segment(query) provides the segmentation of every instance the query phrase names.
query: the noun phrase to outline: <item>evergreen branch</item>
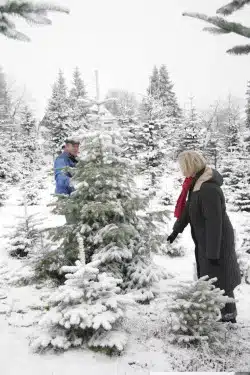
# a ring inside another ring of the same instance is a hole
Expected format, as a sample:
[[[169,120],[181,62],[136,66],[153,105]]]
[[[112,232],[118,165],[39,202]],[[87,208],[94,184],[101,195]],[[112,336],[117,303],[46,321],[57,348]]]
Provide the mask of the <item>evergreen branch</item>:
[[[216,13],[219,14],[221,14],[225,16],[230,15],[236,11],[237,11],[243,8],[246,4],[250,4],[250,0],[233,0],[233,1],[226,5],[218,9]]]
[[[239,23],[231,22],[229,22],[222,18],[217,16],[210,17],[204,14],[197,13],[191,12],[185,12],[184,11],[183,16],[187,16],[193,18],[199,19],[214,25],[215,26],[223,30],[228,33],[232,32],[239,35],[243,36],[247,38],[250,38],[250,28],[244,26]]]
[[[30,41],[30,39],[24,34],[16,30],[14,23],[8,19],[7,15],[15,16],[16,17],[20,17],[29,23],[41,25],[49,25],[53,22],[47,17],[49,12],[58,12],[69,13],[69,9],[56,5],[43,3],[41,4],[34,4],[30,2],[9,1],[4,5],[0,5],[0,34],[6,35],[6,37],[22,41]]]
[[[231,32],[229,31],[228,31],[215,27],[206,27],[202,30],[205,31],[210,32],[212,34],[216,35],[227,34]]]
[[[250,44],[246,45],[245,45],[233,47],[233,48],[228,50],[227,53],[237,55],[249,54],[250,52]]]

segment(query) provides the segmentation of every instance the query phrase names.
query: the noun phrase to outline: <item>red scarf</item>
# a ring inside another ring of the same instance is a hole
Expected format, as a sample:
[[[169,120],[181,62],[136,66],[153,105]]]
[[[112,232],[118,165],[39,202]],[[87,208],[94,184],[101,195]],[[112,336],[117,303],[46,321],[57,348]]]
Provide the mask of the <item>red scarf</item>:
[[[178,219],[180,218],[185,207],[187,197],[193,178],[191,177],[187,177],[189,178],[185,178],[185,179],[182,186],[182,191],[177,201],[175,209],[174,216]]]

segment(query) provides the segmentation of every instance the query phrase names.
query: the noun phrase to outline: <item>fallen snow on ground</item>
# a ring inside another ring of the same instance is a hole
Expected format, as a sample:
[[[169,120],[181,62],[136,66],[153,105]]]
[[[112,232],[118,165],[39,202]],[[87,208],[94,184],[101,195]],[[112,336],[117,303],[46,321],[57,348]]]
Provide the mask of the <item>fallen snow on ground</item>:
[[[228,334],[225,338],[225,346],[217,353],[211,353],[208,347],[205,352],[198,348],[181,348],[170,343],[168,339],[168,322],[167,303],[173,298],[174,292],[180,284],[193,279],[193,267],[194,259],[192,242],[190,238],[189,230],[186,230],[182,238],[182,242],[186,249],[186,256],[178,258],[170,258],[166,256],[155,256],[155,262],[165,266],[168,271],[174,274],[174,279],[164,280],[160,283],[161,295],[149,305],[142,305],[130,308],[124,321],[124,328],[129,334],[129,343],[124,354],[118,357],[109,357],[103,354],[95,353],[88,350],[72,350],[59,355],[51,353],[42,355],[32,353],[29,346],[29,337],[34,334],[41,312],[39,308],[41,295],[47,291],[46,286],[41,289],[37,286],[32,285],[20,287],[12,287],[5,283],[6,278],[14,269],[17,273],[23,263],[19,260],[9,258],[5,250],[6,244],[6,239],[1,237],[0,250],[0,354],[0,375],[66,375],[70,374],[107,375],[149,374],[151,372],[190,371],[249,371],[250,341],[250,285],[243,284],[236,289],[239,316],[237,325],[228,329]],[[2,236],[15,226],[23,208],[17,205],[18,190],[13,189],[5,206],[0,208],[0,232]],[[43,201],[44,205],[30,208],[33,212],[40,212],[48,217],[48,223],[54,224],[63,222],[64,218],[60,217],[53,217]],[[243,219],[242,215],[233,212],[231,216],[234,225],[237,229]],[[48,196],[45,200],[52,198]]]

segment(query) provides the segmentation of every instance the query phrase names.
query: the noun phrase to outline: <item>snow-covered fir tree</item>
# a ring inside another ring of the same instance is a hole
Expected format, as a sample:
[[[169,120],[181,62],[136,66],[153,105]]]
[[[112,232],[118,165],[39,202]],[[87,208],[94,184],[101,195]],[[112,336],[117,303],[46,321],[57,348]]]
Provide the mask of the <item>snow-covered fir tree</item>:
[[[71,110],[72,126],[72,131],[77,131],[82,128],[83,130],[86,126],[86,114],[88,113],[88,109],[85,105],[85,101],[87,98],[87,93],[85,84],[80,71],[78,67],[76,67],[73,73],[73,80],[71,89],[69,93],[69,97],[68,99]]]
[[[183,128],[182,136],[180,142],[180,146],[179,151],[188,150],[198,150],[200,149],[202,140],[200,134],[201,130],[200,125],[200,123],[196,109],[193,103],[193,98],[190,98],[190,106],[188,110],[186,111]]]
[[[139,139],[140,126],[140,122],[138,118],[138,113],[139,105],[136,98],[134,94],[124,90],[109,90],[106,96],[107,99],[114,99],[107,102],[105,106],[116,119],[123,135],[124,140],[124,144],[122,148],[122,155],[129,159],[134,160],[134,161],[138,159],[138,152],[140,140]]]
[[[119,145],[123,144],[119,128],[110,130],[110,124],[106,125],[97,115],[88,119],[91,124],[92,132],[84,133],[84,149],[76,168],[72,171],[76,185],[76,191],[69,197],[59,196],[54,212],[67,217],[67,224],[52,231],[52,240],[58,243],[57,253],[59,258],[67,265],[71,264],[78,258],[77,233],[82,233],[87,264],[94,259],[100,261],[100,270],[123,280],[121,288],[125,290],[132,289],[136,294],[138,300],[145,301],[152,299],[155,293],[154,285],[161,275],[152,265],[150,246],[147,242],[148,235],[146,222],[136,213],[146,207],[146,202],[141,198],[134,184],[133,170],[128,160],[121,157],[121,150]],[[52,258],[54,263],[54,251]]]
[[[32,346],[34,350],[39,351],[51,348],[55,350],[66,350],[72,347],[79,347],[86,345],[93,349],[103,351],[110,354],[123,351],[127,341],[127,334],[121,330],[120,324],[125,312],[125,307],[130,301],[120,294],[119,280],[106,273],[100,272],[99,266],[99,262],[92,262],[85,264],[83,252],[79,252],[81,260],[78,260],[74,266],[68,266],[63,269],[66,274],[66,282],[56,290],[48,299],[46,303],[48,311],[44,316],[40,322],[40,326],[46,331],[33,341]]]
[[[250,284],[250,231],[249,227],[248,220],[245,220],[243,224],[240,228],[236,238],[237,239],[236,244],[236,250],[238,261],[240,267],[241,273],[241,275],[243,279],[246,283]]]
[[[8,93],[8,89],[6,79],[6,77],[0,66],[0,161],[0,206],[4,203],[10,184],[19,181],[19,174],[17,150],[15,146],[16,132],[14,128],[14,125],[11,120],[10,111],[10,101],[11,99]]]
[[[227,116],[225,126],[226,130],[225,139],[225,148],[227,152],[234,153],[239,151],[240,149],[240,113],[239,108],[236,108],[233,104],[231,96],[229,96],[228,101]]]
[[[250,131],[250,81],[247,82],[246,100],[246,106],[245,110],[246,114],[246,126]]]
[[[180,343],[186,343],[204,341],[212,342],[218,340],[224,340],[224,336],[223,325],[218,322],[220,311],[229,301],[233,302],[234,300],[224,295],[224,291],[214,287],[214,283],[217,279],[210,279],[206,276],[199,279],[188,286],[184,285],[180,291],[178,291],[169,310],[172,314],[171,325],[172,339]]]
[[[9,237],[9,240],[7,248],[10,255],[14,257],[26,257],[30,251],[38,245],[41,239],[40,225],[42,224],[43,220],[38,214],[29,214],[28,211],[27,202],[24,202],[24,214],[21,218],[17,226],[12,232]]]
[[[62,144],[68,136],[72,131],[72,127],[71,110],[69,104],[67,93],[67,89],[65,79],[61,70],[55,84],[53,85],[52,96],[49,101],[41,126],[45,127],[46,131],[45,137],[48,137],[50,146],[52,149],[52,153],[55,154],[57,150]]]
[[[246,114],[245,129],[244,139],[247,153],[250,153],[250,82],[249,80],[247,84],[246,101],[246,106],[245,110]]]
[[[147,94],[157,100],[159,99],[159,71],[157,67],[155,65],[152,72],[152,74],[150,77],[150,82],[149,86],[147,90]]]
[[[177,100],[176,95],[173,89],[174,86],[170,79],[169,74],[165,65],[162,65],[160,68],[154,67],[152,74],[150,78],[150,84],[148,88],[148,95],[152,97],[155,101],[160,103],[164,109],[166,121],[166,126],[168,129],[168,145],[172,147],[176,151],[179,146],[180,141],[182,133],[182,126],[183,119],[182,112],[179,105]],[[177,157],[174,152],[172,152],[173,158]]]
[[[163,106],[168,108],[168,116],[172,118],[176,118],[180,119],[181,115],[181,110],[178,104],[177,100],[176,95],[173,89],[174,86],[170,79],[169,74],[165,65],[162,65],[159,70],[159,98],[162,102]]]
[[[140,152],[139,156],[142,166],[142,170],[148,177],[150,186],[153,187],[157,184],[157,177],[161,174],[163,166],[163,161],[166,156],[167,152],[168,137],[169,125],[165,110],[161,101],[156,99],[152,96],[146,96],[143,100],[141,111],[141,118],[140,131],[138,135],[139,139],[138,148]]]

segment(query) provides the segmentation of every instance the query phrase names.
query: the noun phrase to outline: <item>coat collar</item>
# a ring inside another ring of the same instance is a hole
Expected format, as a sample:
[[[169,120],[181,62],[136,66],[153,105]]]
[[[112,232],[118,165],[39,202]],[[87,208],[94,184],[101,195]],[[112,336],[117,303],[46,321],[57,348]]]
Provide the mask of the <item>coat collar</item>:
[[[195,176],[195,179],[193,187],[193,192],[198,191],[199,191],[203,183],[208,181],[212,179],[213,175],[213,173],[212,168],[208,167],[207,167],[204,169]]]

